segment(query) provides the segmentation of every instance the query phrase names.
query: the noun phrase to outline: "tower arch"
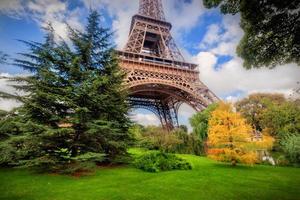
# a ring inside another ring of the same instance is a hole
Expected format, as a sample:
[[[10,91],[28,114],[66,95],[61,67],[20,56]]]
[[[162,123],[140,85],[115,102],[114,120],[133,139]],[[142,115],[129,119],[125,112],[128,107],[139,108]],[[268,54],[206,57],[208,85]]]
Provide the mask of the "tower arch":
[[[201,111],[211,104],[219,100],[217,96],[207,88],[207,86],[200,81],[197,65],[185,61],[174,40],[170,32],[172,27],[171,23],[166,21],[161,0],[140,0],[139,13],[133,16],[127,43],[122,51],[117,51],[119,58],[121,67],[127,74],[124,83],[129,90],[129,96],[128,100],[131,105],[136,108],[142,108],[153,111],[159,118],[163,127],[170,130],[178,126],[178,109],[182,103],[186,103],[197,111]]]

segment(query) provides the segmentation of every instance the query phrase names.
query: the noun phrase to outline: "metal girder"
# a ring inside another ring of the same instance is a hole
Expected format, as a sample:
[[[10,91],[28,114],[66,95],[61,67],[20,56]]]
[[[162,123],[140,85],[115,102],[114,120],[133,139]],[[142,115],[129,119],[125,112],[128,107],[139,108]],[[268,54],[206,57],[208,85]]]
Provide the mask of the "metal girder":
[[[134,108],[140,108],[148,110],[154,113],[159,119],[163,127],[168,130],[171,130],[177,127],[179,127],[178,116],[178,108],[179,101],[178,103],[176,99],[168,98],[161,100],[163,99],[161,99],[160,99],[138,98],[133,96],[129,98],[129,104]]]
[[[139,13],[133,16],[129,35],[127,43],[123,51],[117,51],[120,59],[120,66],[127,74],[124,83],[129,90],[129,95],[128,102],[134,108],[141,108],[146,109],[154,113],[159,119],[163,127],[169,131],[179,126],[178,119],[178,109],[182,103],[186,103],[193,107],[196,111],[201,111],[206,108],[209,104],[213,103],[219,100],[217,96],[208,89],[200,80],[199,73],[196,69],[197,65],[186,62],[170,33],[172,26],[168,21],[166,23],[161,0],[140,0]]]
[[[153,18],[157,20],[165,21],[165,17],[161,0],[140,0],[139,7],[139,14],[142,15]]]
[[[128,41],[123,51],[129,52],[136,53],[170,59],[171,60],[181,61],[185,61],[170,32],[171,28],[171,24],[165,21],[165,19],[161,0],[140,0],[139,14],[134,16],[133,17]]]

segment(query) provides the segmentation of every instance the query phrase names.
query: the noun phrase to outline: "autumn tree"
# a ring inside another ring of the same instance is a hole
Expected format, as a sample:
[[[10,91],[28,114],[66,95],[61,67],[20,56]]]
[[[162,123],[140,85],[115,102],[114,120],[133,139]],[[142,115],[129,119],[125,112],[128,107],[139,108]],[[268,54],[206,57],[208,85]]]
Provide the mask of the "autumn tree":
[[[257,149],[267,149],[271,147],[273,142],[272,138],[267,136],[263,136],[261,140],[257,141],[253,139],[253,129],[239,113],[234,112],[232,107],[230,104],[220,103],[216,110],[212,112],[212,115],[209,121],[208,140],[209,149],[208,153],[209,157],[215,160],[226,162],[230,162],[234,166],[238,163],[253,164],[258,161]]]
[[[268,66],[271,68],[278,65],[295,62],[300,66],[300,20],[299,22],[300,13],[299,9],[300,5],[300,1],[294,0],[203,0],[204,5],[208,8],[212,8],[220,6],[221,12],[225,14],[235,14],[240,13],[241,17],[241,22],[240,24],[245,33],[237,49],[238,55],[244,59],[244,66],[247,68],[254,68]]]

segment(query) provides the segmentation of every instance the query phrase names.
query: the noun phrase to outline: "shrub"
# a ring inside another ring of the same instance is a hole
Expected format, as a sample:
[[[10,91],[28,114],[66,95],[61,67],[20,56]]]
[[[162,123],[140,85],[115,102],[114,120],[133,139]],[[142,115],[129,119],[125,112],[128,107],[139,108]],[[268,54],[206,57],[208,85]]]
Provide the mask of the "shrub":
[[[289,135],[291,136],[287,136],[283,141],[282,139],[281,145],[286,157],[291,163],[300,164],[300,136],[298,135]]]
[[[166,152],[172,152],[173,147],[181,143],[182,143],[182,141],[178,139],[175,135],[167,131],[160,127],[152,126],[148,126],[141,130],[141,135],[138,139],[137,137],[138,142],[138,146],[152,150],[158,150]]]
[[[192,169],[192,168],[191,164],[173,154],[171,154],[160,152],[152,152],[145,154],[137,159],[135,162],[135,166],[139,169],[141,169],[148,172],[158,172],[162,171],[181,170],[188,170]]]
[[[286,156],[282,155],[278,157],[277,157],[275,161],[276,165],[281,166],[286,166],[290,165],[290,163],[287,159]]]
[[[203,155],[204,153],[204,144],[201,140],[196,134],[192,133],[190,134],[186,132],[181,129],[176,129],[178,130],[174,130],[172,134],[174,134],[181,142],[181,143],[174,145],[172,149],[171,150],[172,153],[187,154],[199,155]]]
[[[144,148],[151,150],[159,150],[168,153],[192,154],[197,155],[201,155],[204,153],[203,148],[203,143],[197,135],[188,133],[185,127],[181,127],[170,132],[167,131],[160,127],[153,126],[143,127],[140,125],[133,125],[130,130],[131,134],[135,137],[137,147]]]

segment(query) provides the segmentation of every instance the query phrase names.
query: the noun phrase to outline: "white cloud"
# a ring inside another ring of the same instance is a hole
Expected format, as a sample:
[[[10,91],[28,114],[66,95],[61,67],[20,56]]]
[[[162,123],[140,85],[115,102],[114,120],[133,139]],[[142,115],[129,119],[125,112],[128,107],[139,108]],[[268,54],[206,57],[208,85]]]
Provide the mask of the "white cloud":
[[[63,2],[59,0],[41,0],[37,1],[31,1],[27,4],[26,5],[29,12],[30,12],[32,17],[43,27],[47,26],[48,23],[51,23],[57,35],[56,39],[61,38],[67,41],[68,41],[68,34],[67,23],[71,26],[76,29],[82,30],[83,28],[80,22],[80,9],[78,8],[71,10],[68,9],[68,2]]]
[[[225,96],[229,96],[237,91],[242,92],[248,94],[255,92],[279,92],[287,94],[291,92],[293,88],[295,88],[300,78],[300,67],[295,64],[291,64],[277,67],[273,69],[264,68],[247,70],[242,66],[242,59],[235,57],[231,61],[227,62],[220,66],[218,70],[215,69],[217,61],[217,57],[214,53],[210,52],[201,52],[196,56],[196,60],[199,65],[200,75],[200,79],[214,92],[219,96],[223,97]]]
[[[167,21],[169,21],[172,23],[175,34],[179,34],[182,31],[187,31],[191,30],[194,26],[196,26],[199,19],[201,15],[203,15],[205,11],[203,4],[201,0],[182,1],[176,0],[163,0],[164,11],[165,11]]]
[[[247,70],[243,67],[243,62],[236,54],[236,48],[243,35],[243,32],[239,25],[240,17],[238,16],[224,15],[221,24],[209,26],[208,30],[204,38],[199,45],[206,51],[200,52],[194,57],[194,61],[199,64],[200,78],[207,86],[219,96],[224,98],[230,101],[234,101],[247,95],[256,92],[276,92],[283,93],[287,95],[297,86],[297,83],[300,79],[300,67],[295,64],[290,64],[282,66],[278,66],[273,69],[264,68]],[[219,57],[221,55],[232,56],[233,59],[223,64],[217,66]]]
[[[10,17],[21,18],[27,18],[32,19],[37,22],[40,27],[46,27],[47,24],[51,23],[53,27],[56,34],[56,39],[62,38],[68,42],[68,32],[66,22],[74,28],[81,30],[82,26],[80,22],[80,8],[76,8],[70,11],[69,9],[68,1],[52,0],[1,0],[0,5],[0,12],[9,15]]]
[[[191,115],[195,114],[196,112],[193,108],[185,103],[181,105],[179,109],[179,115],[188,119]]]
[[[243,35],[243,32],[239,25],[239,23],[240,17],[237,15],[233,16],[229,15],[224,15],[221,24],[213,24],[209,26],[206,33],[199,46],[202,50],[209,51],[217,55],[223,55],[236,56],[236,47]]]
[[[219,43],[217,47],[211,50],[211,52],[212,52],[217,55],[222,55],[235,56],[236,52],[236,43],[234,42],[223,42]]]
[[[210,46],[216,44],[218,42],[219,42],[221,35],[221,29],[219,25],[217,24],[211,24],[209,27],[208,25],[207,32],[201,42],[200,47],[201,48],[207,48],[205,47]]]
[[[111,18],[113,19],[112,24],[112,29],[115,33],[115,40],[118,49],[122,49],[125,45],[127,41],[130,26],[131,22],[132,16],[138,12],[138,1],[126,0],[81,0],[84,4],[86,8],[90,8],[99,10],[104,9],[108,12]]]
[[[138,110],[133,110],[130,114],[132,120],[135,122],[146,126],[151,125],[160,125],[160,122],[158,118],[155,114],[151,114],[153,113],[147,111],[147,112],[140,110],[142,109],[136,109]],[[179,123],[182,124],[187,125],[187,126],[190,132],[192,129],[192,128],[189,124],[189,118],[195,114],[196,112],[193,108],[188,105],[184,103],[180,106],[178,114],[179,119]]]
[[[186,125],[190,133],[192,130],[192,128],[189,122],[189,120],[196,112],[192,107],[184,103],[184,104],[181,105],[179,109],[178,114],[179,124],[182,125]]]
[[[230,96],[232,95],[228,96],[225,98],[225,101],[232,103],[236,103],[240,98],[240,96]]]
[[[193,61],[196,62],[201,70],[200,72],[203,73],[203,72],[212,70],[213,68],[217,63],[217,59],[218,59],[216,55],[210,52],[200,52],[194,59]]]
[[[14,88],[10,86],[10,84],[5,77],[11,77],[11,75],[6,73],[1,73],[0,76],[0,91],[3,92],[13,94],[17,93],[16,92]],[[14,100],[0,99],[0,109],[3,110],[9,111],[16,107],[20,106],[21,104],[21,103]]]
[[[158,117],[153,114],[148,114],[147,112],[147,114],[139,112],[138,113],[134,112],[135,113],[132,113],[131,119],[135,122],[141,124],[145,126],[152,125],[160,125],[160,121],[159,121]]]
[[[2,13],[10,15],[11,17],[20,18],[18,17],[23,16],[25,11],[20,0],[1,0],[0,3],[0,13]]]
[[[113,19],[112,26],[113,31],[115,31],[115,40],[118,49],[122,49],[125,45],[127,41],[132,16],[138,13],[138,5],[139,1],[125,0],[81,0],[87,8],[94,8],[101,9],[105,8]],[[202,1],[197,0],[185,1],[163,0],[163,5],[167,20],[173,24],[173,32],[176,39],[179,40],[180,36],[186,31],[188,31],[196,25],[200,17],[204,12]]]
[[[10,111],[13,109],[22,105],[20,102],[13,100],[0,100],[0,108],[1,110]]]

